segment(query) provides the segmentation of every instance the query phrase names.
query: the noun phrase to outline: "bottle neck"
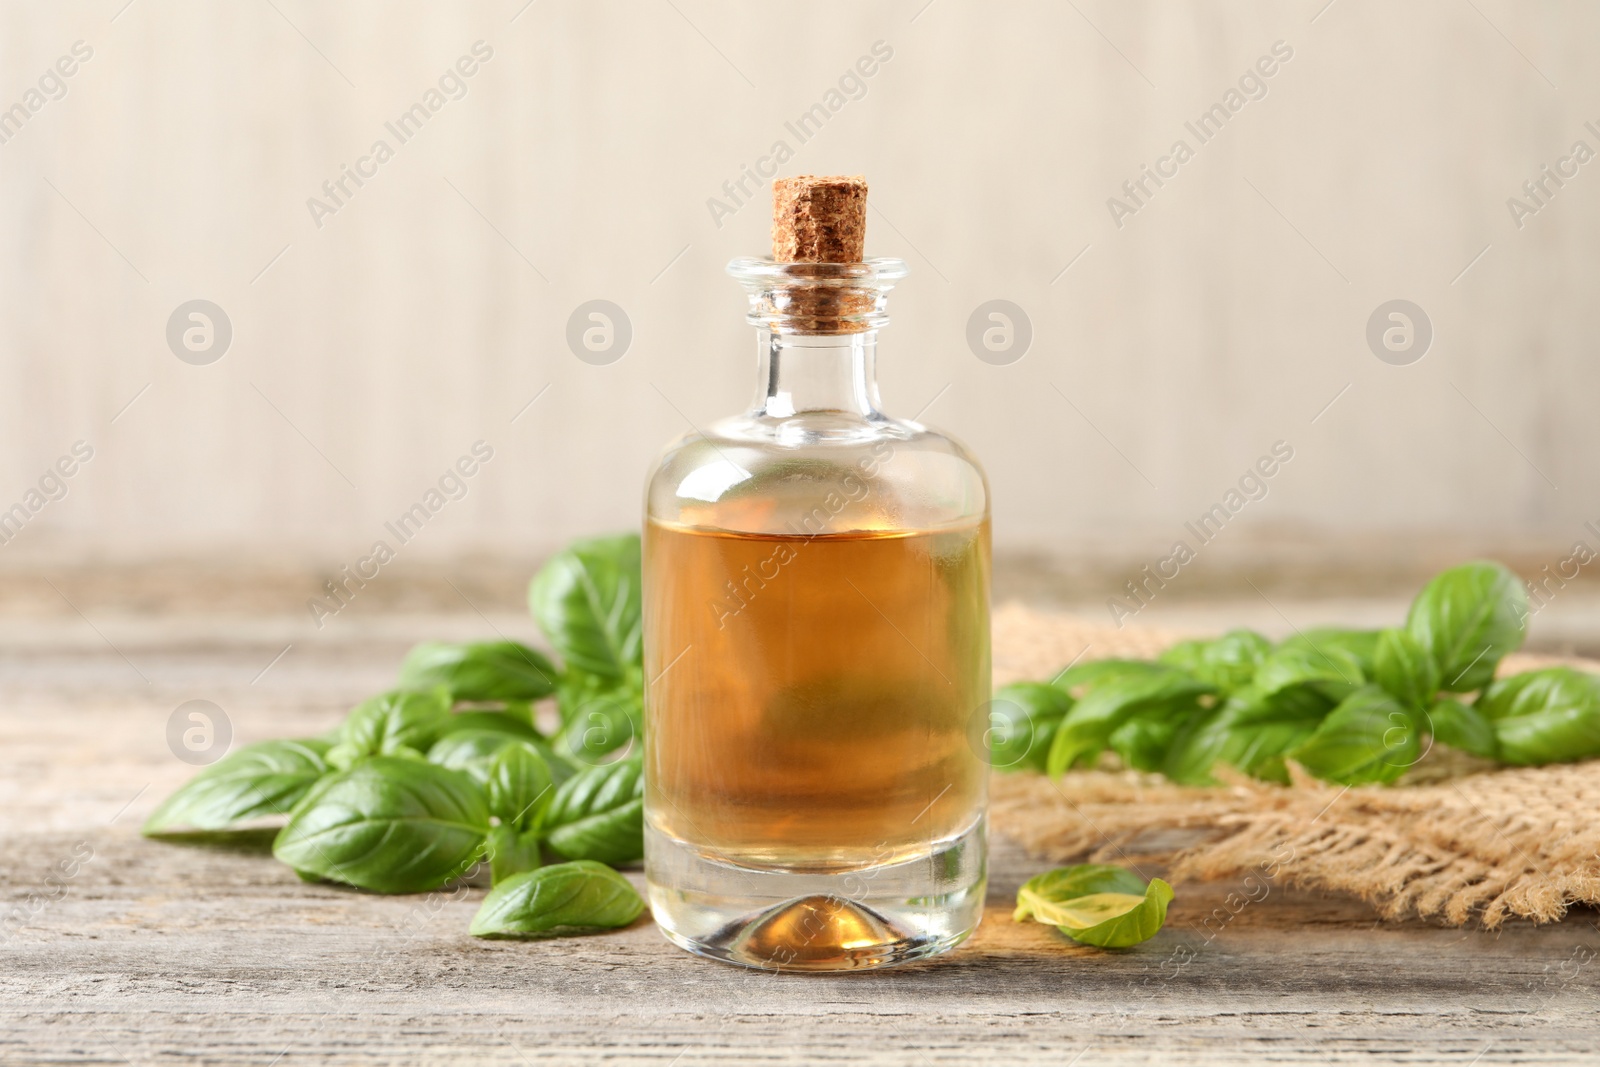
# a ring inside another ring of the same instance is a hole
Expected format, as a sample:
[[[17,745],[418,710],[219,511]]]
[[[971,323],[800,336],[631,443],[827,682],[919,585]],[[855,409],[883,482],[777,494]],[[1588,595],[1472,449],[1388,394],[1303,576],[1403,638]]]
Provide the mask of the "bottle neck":
[[[823,335],[780,333],[758,329],[758,381],[753,414],[758,417],[785,418],[806,413],[843,413],[866,418],[878,415],[880,403],[875,375],[877,330]]]

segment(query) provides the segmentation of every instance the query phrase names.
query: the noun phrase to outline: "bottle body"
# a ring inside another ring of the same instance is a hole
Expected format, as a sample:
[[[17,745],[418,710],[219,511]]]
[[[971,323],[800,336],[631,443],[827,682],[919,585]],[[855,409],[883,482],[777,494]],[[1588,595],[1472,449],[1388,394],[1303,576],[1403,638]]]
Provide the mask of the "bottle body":
[[[762,385],[751,413],[697,431],[669,447],[649,482],[644,533],[646,861],[653,913],[670,939],[698,953],[756,966],[824,970],[882,965],[926,956],[962,941],[980,917],[984,890],[989,656],[989,500],[981,468],[960,444],[916,423],[891,419],[876,410],[874,332],[815,337],[763,330],[758,340]]]

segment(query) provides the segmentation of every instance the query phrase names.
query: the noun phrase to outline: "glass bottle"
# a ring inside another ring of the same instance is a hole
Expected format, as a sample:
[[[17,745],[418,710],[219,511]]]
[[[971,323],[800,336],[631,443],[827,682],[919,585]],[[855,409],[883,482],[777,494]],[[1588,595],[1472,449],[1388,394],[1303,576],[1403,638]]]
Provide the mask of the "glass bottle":
[[[871,967],[925,957],[951,948],[970,935],[981,917],[986,878],[987,728],[990,693],[988,488],[982,470],[963,445],[918,423],[880,412],[874,366],[887,293],[907,272],[902,260],[784,264],[744,257],[727,268],[749,293],[749,321],[757,327],[758,385],[751,410],[690,433],[667,448],[648,483],[644,534],[646,869],[654,918],[669,939],[694,953],[755,966],[808,971]]]

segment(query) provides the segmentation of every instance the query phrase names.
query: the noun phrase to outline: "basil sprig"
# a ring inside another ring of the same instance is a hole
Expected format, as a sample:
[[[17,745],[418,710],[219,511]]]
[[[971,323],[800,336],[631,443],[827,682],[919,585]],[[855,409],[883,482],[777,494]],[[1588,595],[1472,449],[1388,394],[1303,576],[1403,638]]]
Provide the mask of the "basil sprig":
[[[418,644],[402,663],[397,688],[359,703],[336,730],[322,739],[267,741],[245,747],[203,770],[164,802],[144,824],[144,834],[171,840],[231,841],[240,847],[275,829],[273,854],[307,880],[336,882],[386,894],[438,889],[487,860],[495,888],[480,915],[485,936],[542,936],[626,926],[644,909],[637,892],[605,864],[630,864],[642,858],[642,765],[625,753],[643,727],[639,539],[632,535],[577,542],[552,559],[530,584],[530,606],[549,643],[565,659],[564,667],[540,652],[512,640]],[[533,704],[554,697],[557,726],[546,735],[535,722]],[[546,857],[569,861],[544,868]]]
[[[1395,782],[1436,743],[1509,764],[1542,764],[1600,756],[1600,677],[1565,667],[1533,671],[1494,681],[1497,666],[1524,640],[1529,603],[1522,583],[1502,565],[1481,560],[1446,570],[1425,585],[1414,601],[1403,626],[1381,630],[1323,628],[1301,631],[1275,646],[1251,630],[1235,630],[1214,640],[1181,641],[1153,661],[1118,659],[1076,664],[1049,683],[1016,683],[997,692],[994,706],[1004,723],[989,732],[993,765],[1002,769],[1030,768],[1056,774],[1093,764],[1107,750],[1134,769],[1159,772],[1182,784],[1215,784],[1214,769],[1223,764],[1265,780],[1288,782],[1287,760],[1323,780],[1344,784]]]

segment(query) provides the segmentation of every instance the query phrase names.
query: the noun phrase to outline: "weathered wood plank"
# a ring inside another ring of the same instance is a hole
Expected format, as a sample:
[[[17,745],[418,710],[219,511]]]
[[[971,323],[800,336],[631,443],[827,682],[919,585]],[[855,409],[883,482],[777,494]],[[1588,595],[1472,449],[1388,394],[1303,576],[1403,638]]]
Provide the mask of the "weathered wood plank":
[[[8,1063],[287,1062],[485,1062],[1084,1064],[1154,1060],[1460,1063],[1600,1062],[1600,931],[1587,911],[1551,928],[1514,924],[1496,934],[1375,921],[1361,903],[1277,890],[1231,913],[1228,885],[1180,885],[1167,932],[1137,949],[1111,954],[1072,945],[1044,927],[1009,922],[1011,895],[1036,864],[997,841],[989,912],[976,938],[944,960],[868,975],[772,975],[701,962],[667,945],[647,921],[609,936],[537,943],[476,942],[465,931],[482,891],[394,899],[304,884],[269,857],[157,844],[137,838],[137,822],[191,771],[166,751],[165,719],[180,701],[204,695],[228,709],[238,740],[323,730],[356,698],[387,683],[400,647],[389,637],[303,651],[251,682],[277,648],[228,642],[224,633],[207,649],[141,648],[135,672],[116,653],[38,649],[0,661],[0,900],[11,920],[0,925],[0,1060]],[[47,881],[57,863],[93,851],[60,890]]]

